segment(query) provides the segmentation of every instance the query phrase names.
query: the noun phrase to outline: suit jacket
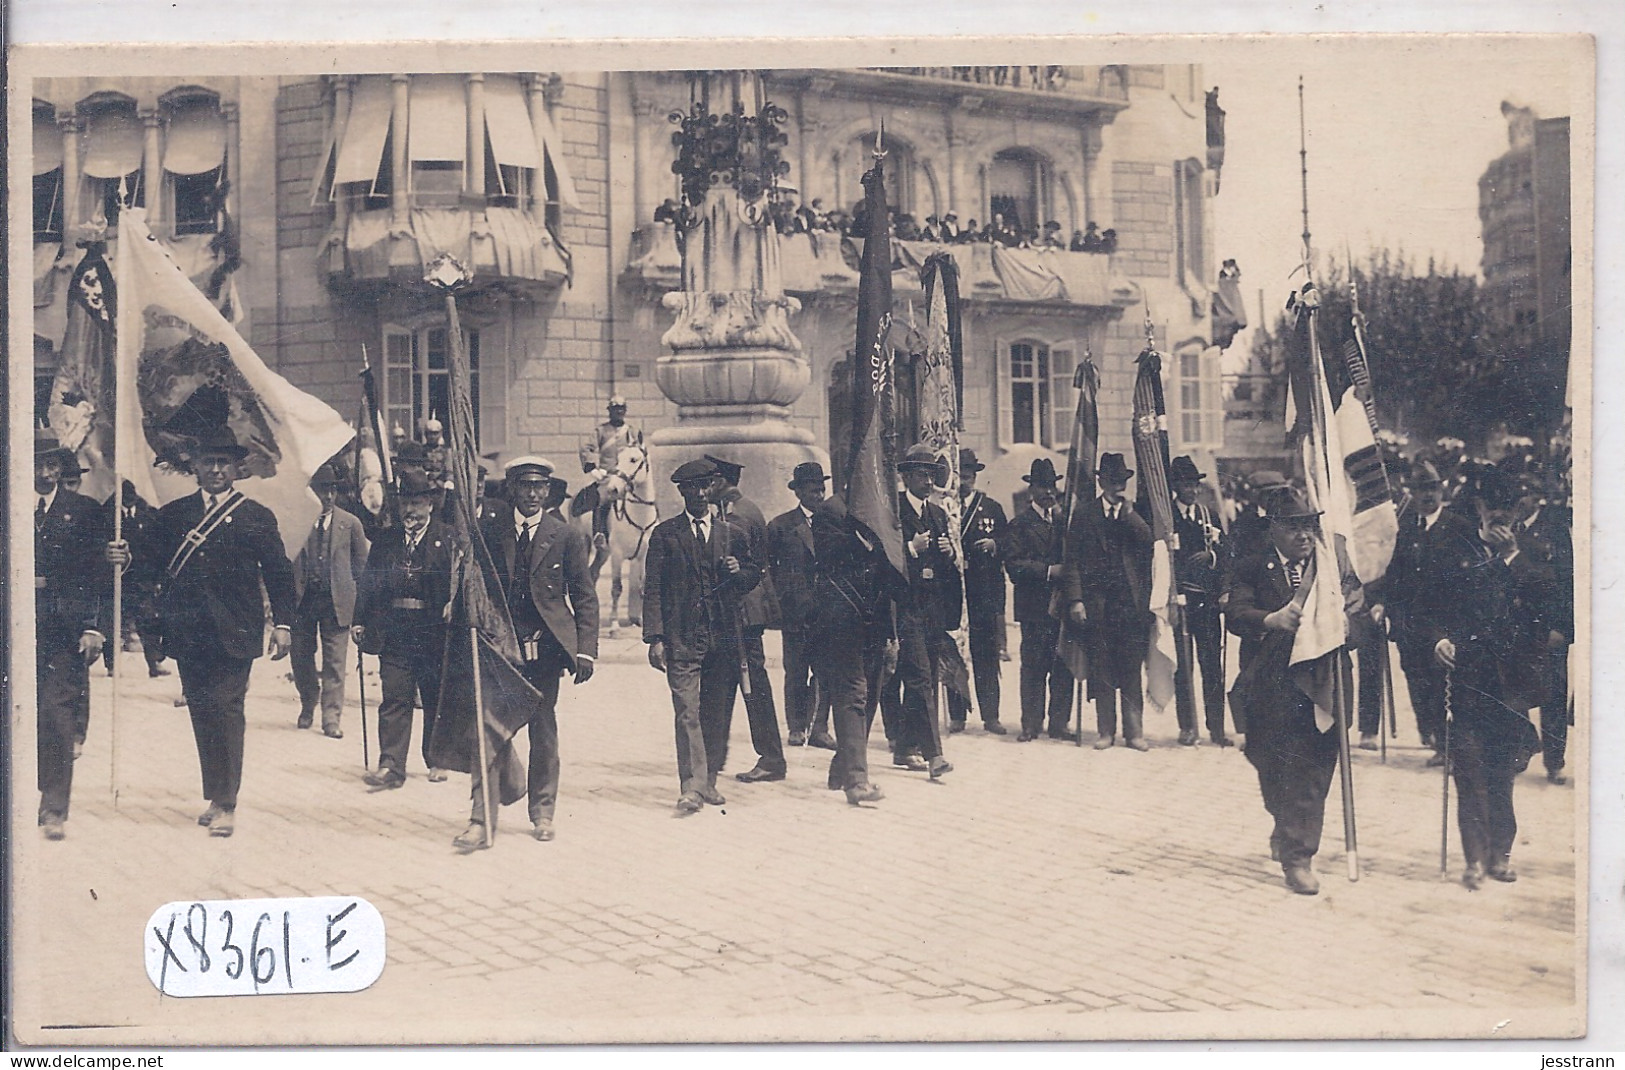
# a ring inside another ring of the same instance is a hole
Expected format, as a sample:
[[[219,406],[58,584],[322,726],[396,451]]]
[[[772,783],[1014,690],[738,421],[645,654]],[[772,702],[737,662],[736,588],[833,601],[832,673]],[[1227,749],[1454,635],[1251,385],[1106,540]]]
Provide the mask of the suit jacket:
[[[1151,529],[1130,504],[1125,502],[1117,520],[1107,520],[1102,499],[1097,497],[1086,508],[1093,510],[1090,523],[1073,525],[1072,539],[1077,540],[1062,578],[1066,603],[1083,602],[1090,623],[1120,623],[1134,628],[1149,627],[1151,616],[1149,605],[1153,536]]]
[[[961,502],[961,539],[966,559],[964,574],[965,599],[969,616],[983,618],[1003,613],[1006,605],[1006,588],[1004,572],[1007,521],[1002,507],[997,501],[980,491],[974,491]],[[992,538],[996,547],[989,553],[976,550],[973,543]]]
[[[1399,517],[1394,554],[1383,578],[1369,589],[1370,600],[1384,604],[1393,623],[1396,642],[1420,645],[1434,629],[1425,620],[1427,610],[1417,598],[1435,576],[1449,573],[1461,544],[1477,537],[1473,526],[1448,510],[1442,510],[1431,529],[1424,527],[1421,516],[1412,508]]]
[[[586,535],[544,510],[533,534],[529,555],[530,567],[525,578],[532,602],[549,632],[572,662],[580,655],[596,658],[598,650],[599,618],[595,586],[589,567],[591,552]],[[511,507],[481,520],[481,532],[494,560],[503,592],[513,606],[515,590],[509,588],[517,548],[514,511]]]
[[[1056,521],[1045,521],[1031,506],[1020,510],[1007,528],[1005,564],[1014,588],[1014,615],[1017,622],[1037,622],[1054,619],[1050,616],[1051,584],[1048,573],[1049,566],[1060,563],[1063,544],[1058,512]]]
[[[722,503],[731,522],[729,530],[740,529],[746,533],[747,556],[758,565],[765,567],[767,559],[767,524],[758,505],[735,488],[731,488],[723,494]],[[764,572],[760,583],[743,595],[740,606],[741,623],[746,630],[760,634],[765,628],[778,626],[781,611],[777,594],[770,577]],[[739,556],[730,539],[729,552]]]
[[[451,599],[452,541],[444,523],[432,518],[412,555],[408,559],[404,527],[392,527],[372,544],[358,590],[353,621],[366,629],[360,647],[365,653],[378,654],[391,650],[411,651],[414,645],[444,633],[443,610]],[[401,592],[403,583],[414,583],[415,595],[427,603],[427,609],[407,616],[392,610],[392,603]]]
[[[1538,611],[1542,622],[1551,630],[1559,631],[1571,644],[1575,635],[1574,612],[1574,554],[1572,542],[1572,517],[1559,507],[1548,504],[1542,506],[1532,526],[1521,522],[1517,526],[1520,549],[1546,569],[1538,580],[1537,589],[1531,592],[1538,600]]]
[[[690,516],[685,512],[659,523],[651,531],[645,558],[642,625],[644,642],[664,641],[669,653],[701,656],[719,642],[738,636],[740,600],[761,581],[762,567],[750,554],[750,533],[736,521],[719,522],[715,515],[708,516],[709,530],[706,547],[697,546]],[[740,562],[740,573],[731,575],[721,566],[725,546]],[[724,537],[724,523],[730,529]]]
[[[1184,514],[1182,505],[1175,500],[1173,504],[1173,527],[1180,544],[1175,564],[1181,592],[1188,596],[1199,595],[1205,603],[1216,603],[1221,583],[1220,564],[1226,552],[1222,537],[1213,540],[1210,546],[1206,533],[1208,529],[1218,530],[1218,524],[1210,509],[1200,502],[1194,504],[1195,520],[1188,519]]]
[[[112,575],[103,556],[105,543],[110,537],[106,512],[94,499],[59,487],[35,535],[35,583],[37,627],[42,645],[49,631],[58,640],[75,639],[89,629],[110,633],[109,600],[103,597]],[[37,494],[28,499],[37,502]]]
[[[817,565],[812,588],[812,605],[809,629],[816,635],[832,635],[874,629],[874,634],[894,635],[893,603],[908,599],[905,581],[884,559],[883,551],[857,534],[853,522],[833,503],[828,503],[813,512],[812,533]]]
[[[202,519],[206,508],[201,491],[159,508],[139,547],[132,547],[139,574],[160,584],[158,608],[165,652],[178,658],[220,654],[237,659],[255,659],[263,653],[265,598],[269,599],[273,622],[279,626],[290,626],[297,606],[293,568],[286,556],[274,513],[254,500],[244,500],[191,557],[178,577],[167,576],[168,564],[189,531]]]
[[[353,621],[358,582],[365,570],[370,545],[360,519],[342,508],[334,506],[328,531],[320,535],[314,528],[293,562],[296,598],[301,603],[312,576],[314,563],[319,554],[316,539],[323,538],[327,540],[327,581],[339,627],[349,627]]]
[[[813,528],[798,505],[774,518],[767,525],[766,555],[769,575],[779,600],[781,626],[787,630],[805,628],[811,621],[814,609],[813,585],[817,566]]]
[[[913,606],[928,629],[949,630],[958,627],[963,605],[963,585],[958,565],[951,554],[942,551],[934,546],[916,555],[905,548]],[[921,532],[930,535],[933,540],[947,535],[949,530],[947,514],[935,502],[925,501],[923,513],[916,514],[906,494],[898,494],[898,511],[905,545]]]

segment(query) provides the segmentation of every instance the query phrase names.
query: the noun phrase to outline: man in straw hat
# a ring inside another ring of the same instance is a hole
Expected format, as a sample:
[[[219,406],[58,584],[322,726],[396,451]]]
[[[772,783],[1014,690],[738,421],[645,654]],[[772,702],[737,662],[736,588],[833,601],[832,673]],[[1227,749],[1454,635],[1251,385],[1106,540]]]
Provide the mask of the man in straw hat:
[[[340,740],[343,735],[341,726],[350,638],[358,583],[364,571],[370,546],[359,517],[336,505],[342,479],[330,463],[319,467],[310,484],[323,507],[293,565],[298,608],[293,624],[291,663],[300,700],[297,728],[311,728],[317,704],[321,707],[323,735]],[[320,675],[317,666],[317,649],[321,652]]]
[[[190,458],[200,491],[162,506],[137,545],[109,543],[109,559],[119,565],[130,563],[137,578],[160,582],[159,613],[164,652],[175,658],[192,723],[208,807],[197,821],[216,837],[232,836],[243,767],[246,697],[253,661],[262,654],[266,599],[274,624],[268,650],[273,661],[289,655],[292,625],[297,603],[292,566],[286,557],[274,513],[232,488],[246,452],[226,425],[204,431],[194,442]]]
[[[100,655],[105,638],[101,593],[106,579],[106,570],[91,567],[105,538],[104,514],[94,500],[60,487],[61,472],[73,456],[49,432],[36,432],[34,455],[34,516],[37,773],[40,796],[38,822],[48,840],[62,840],[69,809],[78,718],[82,694],[88,694],[88,664]]]
[[[1076,682],[1064,658],[1057,656],[1060,622],[1050,615],[1051,595],[1060,579],[1064,531],[1057,499],[1060,478],[1049,458],[1039,457],[1032,460],[1029,473],[1021,478],[1031,488],[1028,507],[1019,511],[1007,529],[1006,565],[1014,588],[1014,614],[1021,628],[1020,677],[1021,742],[1033,741],[1044,731],[1046,710],[1051,738],[1075,741],[1076,735],[1069,727]]]

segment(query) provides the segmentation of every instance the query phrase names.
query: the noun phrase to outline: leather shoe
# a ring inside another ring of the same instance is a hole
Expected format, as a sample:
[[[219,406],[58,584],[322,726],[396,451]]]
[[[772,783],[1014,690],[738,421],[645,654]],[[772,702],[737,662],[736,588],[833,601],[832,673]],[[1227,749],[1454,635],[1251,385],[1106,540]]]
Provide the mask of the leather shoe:
[[[1270,844],[1270,857],[1272,862],[1281,862],[1281,856],[1279,843],[1272,837]]]
[[[753,768],[735,775],[738,781],[748,783],[774,781],[783,781],[786,777],[786,771],[774,771],[758,765]]]
[[[483,849],[489,846],[485,834],[485,828],[483,822],[471,822],[465,830],[454,838],[452,842],[454,847],[465,852]]]
[[[675,803],[678,813],[691,814],[700,811],[703,807],[704,803],[699,794],[695,792],[684,792]]]
[[[1008,731],[999,721],[995,720],[994,721],[984,722],[984,731],[989,734],[998,735],[1008,735]]]
[[[41,823],[44,837],[48,840],[59,841],[65,838],[64,822],[62,818],[53,815],[44,819]]]
[[[1130,748],[1140,752],[1144,752],[1149,751],[1150,747],[1147,741],[1142,737],[1137,737],[1126,740],[1126,745]]]
[[[929,770],[929,765],[922,755],[910,753],[903,755],[895,756],[893,760],[894,766],[917,772]]]
[[[232,836],[234,832],[234,811],[226,810],[221,810],[211,823],[209,827],[209,834],[214,837],[224,838]]]
[[[1548,770],[1546,777],[1549,783],[1560,786],[1568,783],[1568,776],[1562,772],[1562,768],[1560,766],[1558,769]]]
[[[1514,868],[1507,863],[1501,863],[1488,867],[1487,876],[1499,882],[1510,883],[1517,881],[1517,874]]]
[[[1182,730],[1179,735],[1178,740],[1179,745],[1190,747],[1197,745],[1199,738],[1197,732],[1193,730]]]
[[[1481,886],[1485,877],[1484,867],[1478,863],[1472,863],[1464,871],[1460,882],[1469,890],[1478,890]]]
[[[1075,743],[1079,740],[1077,733],[1067,729],[1051,730],[1047,733],[1049,738],[1066,742],[1071,742]]]
[[[954,734],[963,733],[966,729],[966,723],[963,721],[950,721],[949,728],[950,734]]]
[[[787,744],[791,746],[805,746],[808,741],[808,732],[798,730],[790,733],[787,739]]]
[[[540,842],[548,842],[553,840],[556,834],[551,821],[544,818],[533,822],[533,838]]]
[[[392,769],[385,769],[380,771],[370,771],[364,775],[363,780],[368,786],[381,790],[398,789],[404,785],[405,778],[403,774]]]
[[[726,802],[725,798],[713,787],[703,788],[699,789],[696,794],[705,803],[714,806],[723,806]]]
[[[337,726],[329,726],[323,728],[323,733],[327,738],[336,739],[343,739],[343,731]]]
[[[816,734],[809,736],[807,743],[811,747],[829,750],[833,751],[837,749],[837,744],[834,738],[826,733],[824,734]]]
[[[929,767],[929,776],[931,780],[936,780],[953,771],[954,766],[944,757],[938,756],[930,760]]]
[[[1446,760],[1442,751],[1437,751],[1427,759],[1425,764],[1427,768],[1437,768],[1443,766]]]
[[[151,665],[148,670],[149,678],[156,678],[171,675],[171,670],[157,665]]]
[[[312,727],[313,723],[313,715],[308,713],[300,713],[295,726],[299,729],[308,729]]]
[[[430,768],[427,777],[428,781],[434,783],[445,782],[448,778],[446,771],[436,768]]]
[[[1211,740],[1213,744],[1221,748],[1230,748],[1235,746],[1235,742],[1226,735],[1221,734],[1211,736]]]
[[[197,824],[204,827],[208,827],[223,811],[218,806],[212,804],[201,814],[197,817]]]
[[[1093,749],[1098,750],[1103,750],[1111,748],[1115,745],[1115,736],[1103,735],[1097,738],[1093,745]]]
[[[1358,744],[1359,749],[1367,751],[1375,751],[1379,750],[1379,744],[1377,739],[1374,735],[1367,733],[1362,734]]]
[[[1284,863],[1283,868],[1286,886],[1296,894],[1309,896],[1318,894],[1319,888],[1318,880],[1307,862]]]
[[[83,748],[84,744],[82,740],[75,740],[73,744],[72,756],[75,760],[82,756]]]
[[[864,802],[875,802],[883,799],[884,795],[880,788],[869,783],[862,783],[845,789],[845,795],[849,804],[856,806]]]
[[[1034,733],[1023,730],[1018,736],[1018,742],[1023,743],[1034,741],[1037,737],[1036,733]]]

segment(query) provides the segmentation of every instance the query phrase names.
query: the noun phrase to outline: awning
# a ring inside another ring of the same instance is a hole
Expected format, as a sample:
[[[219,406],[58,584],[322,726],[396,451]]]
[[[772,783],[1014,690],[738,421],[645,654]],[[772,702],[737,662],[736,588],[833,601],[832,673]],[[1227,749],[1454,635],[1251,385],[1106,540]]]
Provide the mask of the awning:
[[[143,151],[143,132],[141,124],[134,113],[121,110],[105,110],[92,113],[83,132],[82,169],[85,175],[96,178],[115,178],[130,174],[141,167]]]
[[[390,130],[392,111],[392,86],[388,76],[368,76],[358,80],[352,89],[350,109],[339,151],[333,180],[335,184],[362,183],[373,185],[379,172],[385,143]]]
[[[534,118],[536,131],[547,160],[551,163],[557,183],[557,192],[559,201],[570,208],[579,210],[581,206],[565,157],[564,145],[546,112],[545,108],[537,108]]]
[[[535,131],[518,78],[513,75],[488,75],[485,80],[485,118],[492,154],[497,164],[538,170],[542,164]]]
[[[337,121],[328,132],[324,142],[324,148],[317,167],[313,175],[310,202],[313,208],[322,200],[332,198],[334,191],[330,181],[331,177],[330,172],[335,163],[335,155],[337,147]]]
[[[197,102],[172,113],[166,134],[163,170],[176,175],[195,175],[212,171],[221,166],[225,155],[226,126],[224,117],[213,103]]]
[[[410,161],[465,161],[467,147],[467,115],[465,81],[461,75],[413,75],[410,85],[408,152]]]
[[[33,120],[33,174],[39,176],[63,166],[63,150],[62,135],[52,118],[42,114],[35,114]]]

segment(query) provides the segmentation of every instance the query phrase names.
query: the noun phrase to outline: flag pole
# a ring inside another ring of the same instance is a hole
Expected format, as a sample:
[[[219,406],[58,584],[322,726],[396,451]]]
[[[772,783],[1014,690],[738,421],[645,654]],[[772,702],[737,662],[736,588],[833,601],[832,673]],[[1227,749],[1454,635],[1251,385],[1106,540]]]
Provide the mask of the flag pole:
[[[114,809],[118,804],[118,697],[123,678],[122,619],[123,565],[113,566],[112,589],[112,633],[106,640],[114,645],[111,663],[113,668],[112,684],[109,701],[110,754],[109,787]],[[113,539],[115,543],[122,542],[123,518],[123,481],[117,465],[117,450],[115,445],[113,470],[114,488],[114,520]],[[117,405],[118,377],[115,372],[115,393],[114,420],[117,421]]]

